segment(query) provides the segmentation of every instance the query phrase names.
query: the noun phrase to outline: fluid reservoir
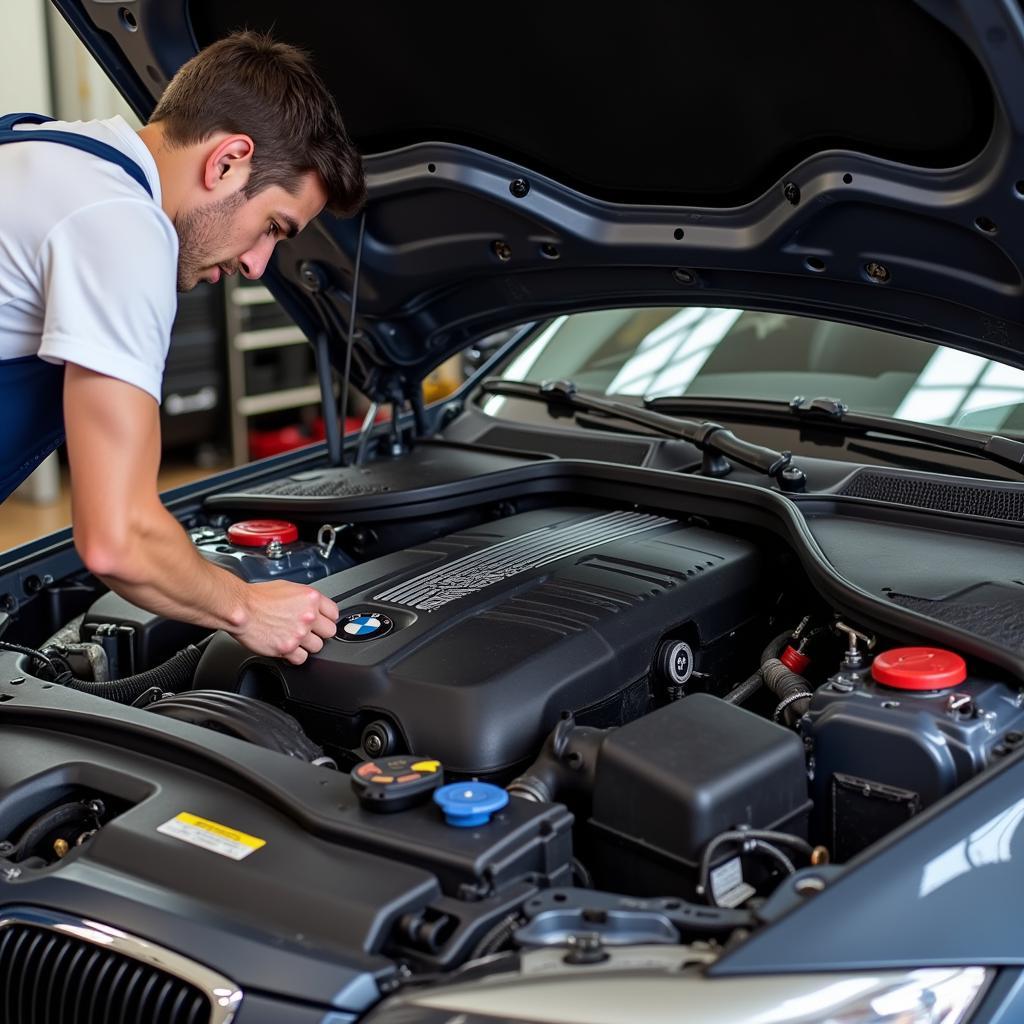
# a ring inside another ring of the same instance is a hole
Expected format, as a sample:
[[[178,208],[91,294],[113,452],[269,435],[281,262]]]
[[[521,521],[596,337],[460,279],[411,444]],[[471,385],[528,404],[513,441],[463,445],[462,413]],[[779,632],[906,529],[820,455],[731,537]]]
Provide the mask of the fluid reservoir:
[[[321,527],[320,537],[328,530],[333,540],[314,543],[301,540],[298,526],[291,521],[272,519],[252,519],[232,523],[225,529],[203,527],[191,531],[191,537],[203,556],[249,582],[284,579],[307,584],[352,566],[355,562],[333,541],[334,527]]]
[[[1024,735],[1024,713],[1019,692],[1003,683],[969,675],[963,657],[942,648],[908,647],[882,651],[864,671],[839,673],[817,689],[800,727],[808,744],[811,759],[815,838],[829,846],[837,860],[845,860],[977,774]]]

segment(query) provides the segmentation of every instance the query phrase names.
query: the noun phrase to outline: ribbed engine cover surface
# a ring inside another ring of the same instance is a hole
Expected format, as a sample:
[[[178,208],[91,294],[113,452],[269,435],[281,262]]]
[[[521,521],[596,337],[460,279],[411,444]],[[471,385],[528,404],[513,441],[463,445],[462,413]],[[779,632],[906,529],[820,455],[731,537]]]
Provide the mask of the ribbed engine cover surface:
[[[433,611],[455,600],[467,597],[501,581],[603,545],[673,524],[672,519],[636,512],[612,512],[543,526],[517,537],[490,545],[382,591],[374,599],[426,611]]]
[[[563,709],[578,712],[603,706],[648,675],[658,643],[669,631],[688,626],[703,645],[729,632],[757,610],[761,563],[754,545],[659,515],[642,512],[562,508],[528,512],[447,536],[349,569],[323,581],[343,612],[338,636],[302,667],[281,666],[290,700],[351,719],[373,710],[392,720],[410,752],[441,757],[452,771],[497,774],[531,760]],[[230,654],[221,640],[203,661],[197,685],[225,686],[233,672],[237,679],[247,656],[236,644]]]

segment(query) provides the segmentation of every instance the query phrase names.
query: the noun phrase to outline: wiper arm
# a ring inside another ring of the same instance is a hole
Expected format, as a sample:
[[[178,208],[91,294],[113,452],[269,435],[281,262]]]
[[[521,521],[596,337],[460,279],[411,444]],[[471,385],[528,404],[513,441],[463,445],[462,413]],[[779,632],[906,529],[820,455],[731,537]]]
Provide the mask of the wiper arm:
[[[1024,473],[1024,443],[1004,436],[963,430],[947,426],[906,421],[883,415],[850,411],[842,400],[834,398],[805,398],[799,395],[788,403],[764,400],[707,398],[680,396],[645,400],[645,408],[667,414],[691,413],[712,408],[725,414],[733,414],[743,418],[762,419],[778,422],[797,420],[850,436],[860,436],[872,433],[883,433],[896,437],[925,443],[988,460]]]
[[[732,470],[730,460],[767,475],[785,491],[802,491],[806,483],[805,473],[792,462],[792,452],[780,452],[744,440],[717,423],[683,419],[650,409],[636,407],[611,399],[580,393],[572,381],[551,381],[535,384],[488,378],[481,383],[482,390],[490,394],[545,402],[549,407],[604,415],[642,426],[664,436],[689,442],[702,451],[704,456],[701,472],[706,476],[722,477]]]
[[[1001,435],[970,432],[947,426],[915,423],[875,414],[850,412],[843,402],[835,399],[806,399],[797,396],[789,404],[790,410],[800,418],[818,421],[822,415],[829,419],[838,419],[845,426],[867,431],[886,432],[897,436],[928,441],[965,453],[978,455],[1011,468],[1024,471],[1024,443]]]

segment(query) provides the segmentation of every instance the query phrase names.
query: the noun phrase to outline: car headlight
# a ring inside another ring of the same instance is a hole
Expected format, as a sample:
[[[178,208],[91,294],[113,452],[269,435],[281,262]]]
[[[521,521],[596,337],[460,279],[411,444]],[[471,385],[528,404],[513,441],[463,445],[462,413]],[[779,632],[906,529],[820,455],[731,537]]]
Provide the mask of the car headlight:
[[[473,983],[422,990],[384,1002],[368,1019],[375,1024],[433,1024],[461,1014],[468,1021],[562,1024],[760,1024],[964,1024],[982,997],[993,972],[979,967],[766,976],[712,979],[697,973],[678,972],[648,973],[635,959],[629,970],[623,962],[550,975],[531,972],[527,964],[523,973],[493,977]]]
[[[776,1005],[755,1010],[748,1020],[750,1024],[807,1024],[813,1021],[822,1024],[957,1024],[966,1020],[986,987],[990,972],[978,967],[965,968],[925,969],[915,971],[855,974],[839,977],[832,975],[819,976],[816,985],[814,976],[799,976],[800,993],[777,993],[784,998]],[[784,987],[786,979],[779,977],[780,987]],[[756,985],[759,979],[748,979]]]

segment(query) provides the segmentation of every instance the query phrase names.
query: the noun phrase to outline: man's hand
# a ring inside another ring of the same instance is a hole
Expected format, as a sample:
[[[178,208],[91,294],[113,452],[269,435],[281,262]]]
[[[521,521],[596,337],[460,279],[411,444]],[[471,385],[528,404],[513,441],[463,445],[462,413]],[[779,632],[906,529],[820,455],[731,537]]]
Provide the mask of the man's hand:
[[[158,405],[151,396],[134,386],[68,363],[65,370],[64,404],[68,451],[71,468],[74,543],[86,567],[121,596],[161,616],[229,632],[257,654],[286,658],[297,665],[322,648],[323,640],[335,634],[338,611],[335,603],[312,588],[285,581],[249,585],[202,557],[175,518],[161,504],[156,484],[161,450]]]
[[[247,622],[240,627],[229,630],[242,645],[259,654],[285,658],[293,664],[302,664],[310,654],[319,653],[325,640],[335,635],[339,612],[335,602],[309,587],[282,580],[249,585],[247,594],[248,608]]]

